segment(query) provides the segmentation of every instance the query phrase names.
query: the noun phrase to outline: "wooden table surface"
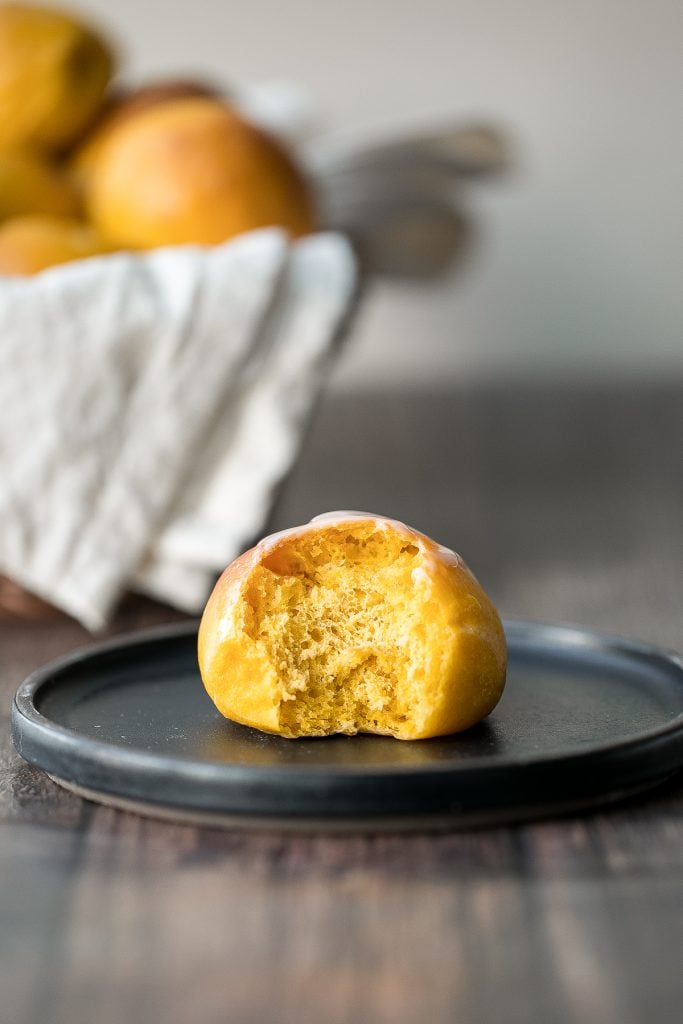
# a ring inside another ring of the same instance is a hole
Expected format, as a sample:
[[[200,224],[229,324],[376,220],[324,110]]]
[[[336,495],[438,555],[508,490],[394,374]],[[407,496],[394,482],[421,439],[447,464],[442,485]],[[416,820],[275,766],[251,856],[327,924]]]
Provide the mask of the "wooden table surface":
[[[64,619],[42,624],[4,623],[0,628],[0,1024],[119,1024],[123,1021],[207,1024],[443,1024],[565,1024],[656,1024],[683,1019],[683,788],[681,776],[656,793],[611,810],[543,823],[451,834],[311,836],[222,831],[156,822],[79,800],[18,759],[8,739],[8,715],[11,695],[23,676],[43,662],[89,641],[82,629]],[[682,495],[683,386],[674,381],[660,387],[484,386],[449,392],[329,396],[318,409],[302,459],[279,499],[272,526],[287,526],[328,508],[380,510],[405,519],[461,551],[506,615],[577,623],[680,648],[683,618]],[[152,603],[129,601],[111,630],[116,633],[175,617]]]

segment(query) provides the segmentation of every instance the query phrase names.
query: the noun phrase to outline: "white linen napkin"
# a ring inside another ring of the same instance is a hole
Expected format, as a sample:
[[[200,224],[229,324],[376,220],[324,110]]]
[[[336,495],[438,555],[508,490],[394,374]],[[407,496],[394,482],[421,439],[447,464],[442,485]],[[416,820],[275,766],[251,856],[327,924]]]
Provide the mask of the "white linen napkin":
[[[294,245],[279,230],[261,230],[214,248],[181,247],[142,254],[117,254],[54,268],[29,279],[0,278],[0,571],[96,630],[105,626],[123,592],[133,586],[190,611],[199,611],[217,573],[258,530],[268,511],[273,489],[295,456],[307,411],[319,387],[322,367],[351,303],[355,281],[354,261],[342,236],[319,235]]]
[[[217,572],[227,565],[255,536],[269,513],[274,490],[296,457],[307,416],[318,393],[335,339],[340,336],[345,315],[350,311],[356,286],[355,262],[349,244],[338,235],[324,234],[307,238],[292,247],[275,302],[250,368],[251,383],[239,389],[223,404],[201,457],[196,461],[166,525],[137,578],[138,589],[192,612],[201,610]]]

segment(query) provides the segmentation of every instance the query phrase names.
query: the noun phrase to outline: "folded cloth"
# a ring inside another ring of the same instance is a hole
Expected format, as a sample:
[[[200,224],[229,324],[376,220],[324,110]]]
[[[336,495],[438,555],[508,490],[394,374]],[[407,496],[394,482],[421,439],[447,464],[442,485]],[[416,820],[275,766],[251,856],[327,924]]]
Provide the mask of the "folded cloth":
[[[319,386],[324,359],[338,333],[353,294],[354,263],[347,244],[340,236],[316,236],[295,246],[278,230],[264,230],[213,248],[182,247],[143,254],[118,254],[54,268],[30,279],[0,279],[0,572],[97,630],[107,623],[122,593],[133,585],[190,611],[201,607],[216,571],[262,523],[274,488],[296,453],[306,412]]]
[[[296,457],[307,418],[324,377],[335,342],[341,335],[345,317],[351,311],[356,285],[355,262],[349,244],[339,235],[323,234],[307,238],[292,247],[274,304],[250,366],[251,384],[232,389],[231,400],[224,402],[201,456],[194,464],[163,531],[137,577],[137,588],[193,613],[202,609],[218,572],[242,551],[262,526],[270,510],[274,491]]]

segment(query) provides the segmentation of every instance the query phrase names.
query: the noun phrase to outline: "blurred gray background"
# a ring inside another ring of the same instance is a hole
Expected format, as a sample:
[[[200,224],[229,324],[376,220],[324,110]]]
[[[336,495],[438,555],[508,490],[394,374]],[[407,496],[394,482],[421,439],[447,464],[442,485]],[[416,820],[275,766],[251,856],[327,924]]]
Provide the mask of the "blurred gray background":
[[[683,368],[680,190],[683,179],[683,138],[681,132],[683,5],[677,0],[399,0],[248,0],[195,0],[188,4],[151,0],[82,0],[76,4],[119,38],[128,80],[197,71],[230,84],[282,79],[298,83],[313,96],[330,130],[481,119],[500,125],[512,142],[515,169],[503,179],[468,186],[467,205],[478,226],[477,240],[460,272],[433,285],[381,285],[370,294],[352,344],[334,377],[337,387],[467,379],[480,376],[594,375],[664,376]]]

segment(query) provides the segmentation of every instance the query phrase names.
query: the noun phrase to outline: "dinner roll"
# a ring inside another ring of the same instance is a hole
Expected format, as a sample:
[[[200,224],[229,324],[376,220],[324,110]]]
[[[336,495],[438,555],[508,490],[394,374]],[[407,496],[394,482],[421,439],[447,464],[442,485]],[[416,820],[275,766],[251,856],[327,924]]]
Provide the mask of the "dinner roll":
[[[375,514],[340,512],[320,516],[308,524],[268,536],[226,568],[209,599],[200,625],[198,645],[201,675],[207,691],[221,713],[231,720],[288,738],[336,734],[374,733],[406,740],[433,737],[467,729],[485,717],[496,705],[503,691],[506,669],[506,642],[498,612],[459,556],[403,523]]]

